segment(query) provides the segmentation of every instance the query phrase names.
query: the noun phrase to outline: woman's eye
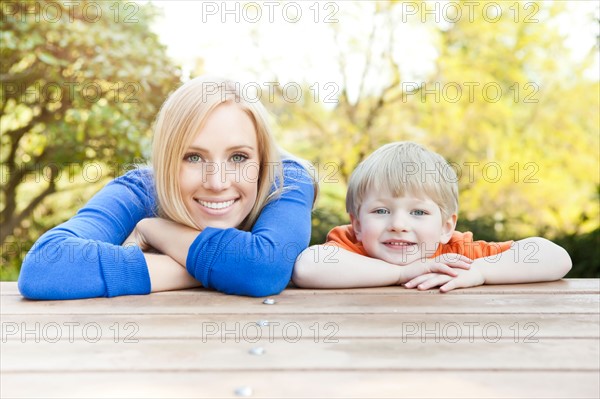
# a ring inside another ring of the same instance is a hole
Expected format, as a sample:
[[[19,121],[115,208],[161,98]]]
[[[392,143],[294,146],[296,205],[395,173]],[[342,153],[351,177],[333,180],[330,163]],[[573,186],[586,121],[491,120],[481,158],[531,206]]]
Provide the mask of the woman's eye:
[[[235,163],[239,163],[243,162],[249,158],[246,155],[242,154],[234,154],[231,158],[231,160]]]
[[[185,156],[185,160],[192,163],[197,163],[202,161],[202,159],[200,155],[196,154],[189,154]]]

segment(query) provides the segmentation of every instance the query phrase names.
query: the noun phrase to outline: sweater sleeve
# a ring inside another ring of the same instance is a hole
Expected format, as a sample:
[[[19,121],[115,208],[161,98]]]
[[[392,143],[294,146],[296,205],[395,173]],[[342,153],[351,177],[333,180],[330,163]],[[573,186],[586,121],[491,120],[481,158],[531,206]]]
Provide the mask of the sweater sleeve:
[[[207,228],[193,242],[188,253],[186,264],[188,271],[205,286],[229,294],[245,295],[257,297],[278,294],[286,287],[290,279],[296,257],[308,246],[311,232],[311,212],[315,192],[312,178],[304,167],[295,161],[288,160],[284,162],[284,190],[280,197],[265,206],[251,231],[247,232],[232,228],[227,229]]]
[[[132,171],[110,182],[102,189],[72,218],[42,235],[27,254],[22,265],[18,283],[19,290],[24,297],[32,299],[73,299],[105,296],[109,297],[133,294],[146,294],[150,292],[150,279],[145,259],[141,250],[137,246],[126,247],[120,246],[141,219],[152,216],[155,211],[155,198],[151,172],[148,168]]]

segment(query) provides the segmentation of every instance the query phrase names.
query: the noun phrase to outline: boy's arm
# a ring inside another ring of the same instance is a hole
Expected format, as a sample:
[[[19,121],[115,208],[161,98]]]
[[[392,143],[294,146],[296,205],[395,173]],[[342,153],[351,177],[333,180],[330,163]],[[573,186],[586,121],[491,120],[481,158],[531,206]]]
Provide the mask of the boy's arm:
[[[310,247],[303,251],[297,259],[292,276],[292,280],[296,286],[303,288],[359,288],[389,286],[401,284],[425,273],[441,273],[445,275],[456,276],[457,272],[451,267],[469,268],[470,259],[452,254],[452,261],[442,263],[431,260],[417,262],[404,266],[394,265],[381,260],[354,253],[334,245],[325,244]]]
[[[546,239],[539,237],[533,237],[517,241],[507,250],[498,255],[474,260],[473,267],[480,270],[485,280],[485,284],[506,284],[551,281],[560,279],[568,273],[572,266],[571,258],[565,249]]]
[[[463,288],[486,284],[508,284],[553,281],[564,277],[572,267],[571,258],[563,248],[546,239],[538,237],[532,237],[515,242],[510,249],[497,255],[476,259],[473,262],[471,270],[467,271],[460,271],[456,278],[449,278],[445,275],[437,274],[431,274],[419,276],[408,282],[405,286],[409,288],[428,289],[439,286],[441,291],[446,292],[458,288]]]

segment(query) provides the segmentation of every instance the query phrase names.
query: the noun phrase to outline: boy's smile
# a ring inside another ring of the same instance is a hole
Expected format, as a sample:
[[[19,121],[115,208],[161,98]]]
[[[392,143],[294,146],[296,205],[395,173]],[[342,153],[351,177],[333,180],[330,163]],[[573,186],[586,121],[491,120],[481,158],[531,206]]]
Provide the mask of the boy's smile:
[[[421,197],[412,196],[394,197],[390,192],[370,192],[364,199],[357,217],[351,215],[352,225],[357,238],[363,245],[367,253],[371,257],[383,260],[391,264],[403,265],[433,256],[440,243],[447,243],[452,235],[456,221],[456,214],[446,221],[442,221],[440,208],[435,202],[425,196]]]

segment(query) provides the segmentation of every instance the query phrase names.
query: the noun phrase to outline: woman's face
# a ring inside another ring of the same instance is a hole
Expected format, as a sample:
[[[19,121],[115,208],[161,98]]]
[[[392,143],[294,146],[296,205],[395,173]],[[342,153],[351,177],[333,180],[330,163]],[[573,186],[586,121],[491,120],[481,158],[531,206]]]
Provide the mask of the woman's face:
[[[189,147],[185,151],[179,175],[181,193],[185,206],[194,220],[201,228],[210,227],[225,228],[236,227],[248,216],[256,201],[258,188],[259,168],[259,153],[256,130],[250,117],[236,103],[223,103],[215,108],[209,115],[203,128],[199,131]]]

